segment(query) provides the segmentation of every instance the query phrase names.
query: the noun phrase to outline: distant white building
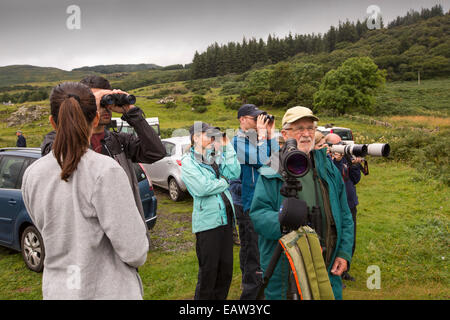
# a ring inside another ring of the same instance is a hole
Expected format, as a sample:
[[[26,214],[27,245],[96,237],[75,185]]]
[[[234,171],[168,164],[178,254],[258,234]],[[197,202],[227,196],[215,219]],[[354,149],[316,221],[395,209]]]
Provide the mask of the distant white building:
[[[8,102],[4,102],[1,104],[8,106],[14,105],[10,100]]]

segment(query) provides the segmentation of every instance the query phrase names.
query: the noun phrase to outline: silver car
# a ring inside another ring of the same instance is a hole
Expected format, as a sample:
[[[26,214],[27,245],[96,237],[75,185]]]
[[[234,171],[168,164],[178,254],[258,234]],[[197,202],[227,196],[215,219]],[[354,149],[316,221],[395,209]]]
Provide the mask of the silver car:
[[[166,150],[166,156],[162,159],[151,164],[143,164],[143,165],[150,177],[153,184],[154,185],[161,187],[169,191],[170,198],[174,201],[178,201],[184,198],[187,194],[187,190],[185,185],[181,178],[181,156],[186,152],[188,152],[191,142],[189,136],[184,136],[180,137],[175,137],[163,139],[161,141]]]

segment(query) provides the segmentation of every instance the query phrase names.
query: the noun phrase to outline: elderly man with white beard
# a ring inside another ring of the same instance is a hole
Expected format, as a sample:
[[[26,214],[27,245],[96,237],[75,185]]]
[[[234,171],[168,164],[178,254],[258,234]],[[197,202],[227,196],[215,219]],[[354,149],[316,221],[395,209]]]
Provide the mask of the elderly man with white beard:
[[[323,256],[330,280],[335,298],[342,299],[342,286],[341,275],[347,268],[351,260],[354,233],[352,216],[347,201],[345,186],[340,173],[326,154],[326,149],[314,150],[314,145],[316,125],[319,120],[310,109],[298,106],[287,110],[282,120],[282,134],[285,141],[293,137],[297,142],[297,148],[307,154],[311,161],[312,167],[307,174],[299,178],[303,188],[297,193],[298,199],[305,201],[310,211],[315,207],[319,207],[322,220],[321,237],[323,241]],[[284,197],[279,193],[284,181],[280,173],[278,158],[272,158],[269,166],[265,166],[260,169],[260,177],[257,182],[250,212],[250,217],[259,236],[259,246],[261,267],[265,273],[278,241],[282,235],[279,220],[279,215]],[[286,257],[282,255],[278,262],[267,287],[264,292],[266,299],[287,299],[289,267]]]

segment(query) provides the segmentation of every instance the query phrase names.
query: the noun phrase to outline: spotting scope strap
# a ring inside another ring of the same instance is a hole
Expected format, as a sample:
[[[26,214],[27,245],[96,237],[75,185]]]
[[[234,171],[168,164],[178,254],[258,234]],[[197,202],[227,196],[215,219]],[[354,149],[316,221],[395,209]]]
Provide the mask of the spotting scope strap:
[[[323,258],[318,236],[313,229],[307,226],[304,226],[283,236],[279,241],[286,255],[295,279],[297,289],[302,300],[334,300],[334,296]]]

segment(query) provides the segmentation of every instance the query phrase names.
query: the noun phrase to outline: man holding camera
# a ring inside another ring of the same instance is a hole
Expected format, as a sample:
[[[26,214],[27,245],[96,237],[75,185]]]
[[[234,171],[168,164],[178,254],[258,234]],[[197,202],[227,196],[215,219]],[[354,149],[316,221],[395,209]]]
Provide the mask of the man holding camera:
[[[316,208],[322,222],[320,226],[314,226],[315,231],[321,230],[320,235],[324,259],[335,298],[342,299],[342,286],[341,275],[347,268],[351,260],[351,253],[353,241],[353,220],[347,202],[345,187],[341,175],[326,154],[326,149],[314,150],[314,142],[317,118],[309,108],[297,106],[287,110],[282,121],[282,134],[287,146],[289,139],[295,139],[298,150],[302,151],[310,160],[311,170],[306,174],[298,179],[302,185],[302,189],[296,192],[298,199],[304,201],[309,209]],[[279,220],[284,197],[280,193],[284,180],[280,173],[281,169],[279,155],[275,154],[272,158],[269,165],[260,169],[260,176],[257,182],[250,212],[250,217],[259,236],[259,245],[261,260],[261,267],[266,271],[275,249],[282,234],[282,227]],[[265,291],[266,299],[286,299],[289,277],[289,265],[284,255],[279,260]]]
[[[237,117],[240,123],[240,128],[237,134],[232,141],[235,150],[239,161],[241,165],[241,183],[242,181],[241,193],[242,211],[239,206],[236,212],[236,217],[239,228],[240,244],[240,261],[242,273],[242,284],[243,290],[240,299],[255,299],[262,279],[261,274],[257,235],[254,230],[249,214],[255,186],[259,176],[258,169],[262,166],[267,163],[272,153],[278,150],[278,143],[275,138],[275,122],[273,117],[252,104],[244,104],[238,111]]]
[[[356,238],[356,221],[357,205],[359,204],[355,185],[361,180],[361,165],[362,159],[359,157],[353,157],[351,158],[341,153],[336,153],[330,153],[336,167],[340,171],[344,181],[346,189],[348,205],[352,214],[354,226],[354,240],[352,250],[352,258],[355,250]],[[327,144],[334,145],[341,143],[342,139],[338,134],[330,133],[325,137]],[[346,270],[341,277],[345,280],[347,280],[356,281]]]
[[[146,121],[140,108],[133,105],[125,105],[121,106],[113,105],[103,106],[100,102],[103,96],[111,94],[129,95],[125,92],[120,90],[112,90],[109,81],[102,77],[93,75],[83,78],[80,82],[90,87],[96,99],[97,108],[100,118],[98,126],[93,129],[93,133],[91,139],[91,148],[97,152],[113,158],[118,162],[127,174],[133,193],[137,207],[145,223],[144,213],[140,196],[137,178],[133,166],[133,162],[152,163],[162,159],[166,154],[165,149],[156,133]],[[112,111],[123,114],[121,119],[128,122],[134,129],[137,135],[119,132],[111,132],[105,127],[111,123]],[[41,153],[43,156],[50,152],[55,138],[55,130],[46,135],[41,146]]]

